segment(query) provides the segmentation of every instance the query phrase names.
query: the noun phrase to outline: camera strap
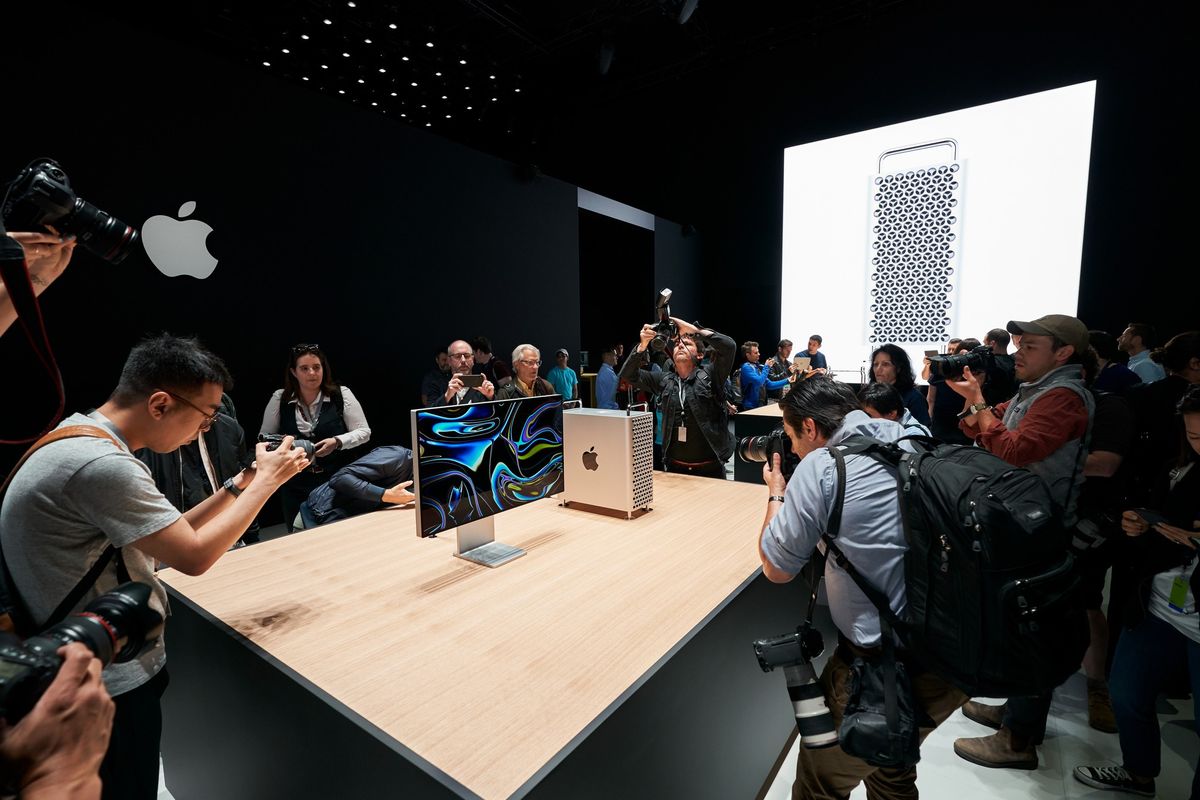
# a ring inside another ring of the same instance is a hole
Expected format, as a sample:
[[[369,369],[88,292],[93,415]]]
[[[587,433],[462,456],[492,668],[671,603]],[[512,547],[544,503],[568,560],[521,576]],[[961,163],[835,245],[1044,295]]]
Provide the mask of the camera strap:
[[[15,632],[23,636],[31,635],[39,628],[18,593],[1,546],[0,548],[0,630]],[[119,549],[110,543],[96,562],[52,613],[46,625],[53,624],[66,616],[82,597],[95,583],[101,573],[115,555],[117,559],[117,575],[122,584],[130,579]],[[10,472],[0,487],[0,507],[2,507],[8,489],[13,479],[31,455],[46,445],[68,438],[86,437],[107,439],[120,448],[118,441],[109,431],[99,426],[83,425],[73,425],[57,429],[41,437],[34,445],[30,447]]]
[[[0,278],[5,286],[27,341],[54,385],[57,396],[57,407],[50,419],[40,432],[24,438],[10,439],[0,438],[0,444],[25,444],[34,441],[53,429],[63,415],[65,407],[65,393],[62,378],[49,342],[44,322],[28,272],[24,250],[18,242],[5,234],[0,225]]]

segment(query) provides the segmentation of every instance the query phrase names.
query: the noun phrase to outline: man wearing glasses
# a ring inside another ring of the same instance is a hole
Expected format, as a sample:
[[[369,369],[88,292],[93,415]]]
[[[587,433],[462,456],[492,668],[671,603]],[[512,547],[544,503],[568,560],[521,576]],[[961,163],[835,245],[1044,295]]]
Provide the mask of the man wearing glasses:
[[[289,438],[273,453],[258,445],[255,465],[230,477],[214,495],[182,514],[157,490],[148,467],[131,454],[142,447],[166,454],[193,440],[215,422],[230,377],[222,361],[194,340],[163,335],[140,342],[130,353],[115,391],[98,410],[69,417],[58,426],[88,433],[51,442],[32,453],[13,477],[0,507],[0,539],[15,601],[22,603],[40,628],[57,621],[48,618],[76,586],[85,589],[76,609],[128,579],[152,586],[152,606],[165,616],[166,594],[155,575],[156,561],[194,576],[205,572],[237,541],[275,490],[308,464],[301,450],[292,450]],[[100,773],[106,798],[157,798],[159,740],[161,732],[160,698],[167,685],[164,645],[161,638],[137,660],[104,668],[103,681],[117,704],[113,731]],[[112,546],[116,556],[92,579],[87,573]]]
[[[506,399],[557,394],[555,388],[545,379],[538,375],[541,364],[540,351],[533,344],[520,344],[513,350],[512,361],[516,379],[500,388],[495,399]]]
[[[486,376],[482,376],[482,380],[477,389],[467,385],[466,381],[473,380],[472,375],[474,364],[474,349],[471,344],[463,340],[455,340],[447,349],[449,360],[449,369],[452,374],[444,394],[432,406],[458,405],[492,400],[495,395],[495,386]]]

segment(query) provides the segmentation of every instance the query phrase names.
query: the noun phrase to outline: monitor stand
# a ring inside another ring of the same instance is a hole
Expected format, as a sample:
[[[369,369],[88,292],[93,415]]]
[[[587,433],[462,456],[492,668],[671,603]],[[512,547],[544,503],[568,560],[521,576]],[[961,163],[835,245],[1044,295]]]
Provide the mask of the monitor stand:
[[[520,548],[495,541],[494,528],[494,517],[489,516],[456,527],[456,549],[455,556],[488,567],[496,567],[524,555],[526,551]]]

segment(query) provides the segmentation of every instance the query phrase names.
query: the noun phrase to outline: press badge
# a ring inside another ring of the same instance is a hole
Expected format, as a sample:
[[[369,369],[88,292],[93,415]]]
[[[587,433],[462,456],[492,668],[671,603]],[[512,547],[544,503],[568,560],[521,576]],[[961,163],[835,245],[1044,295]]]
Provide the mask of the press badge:
[[[1179,613],[1184,613],[1189,588],[1189,584],[1180,576],[1176,576],[1173,581],[1169,597],[1169,605],[1171,609]]]
[[[686,443],[687,439],[687,431],[686,426],[680,425],[677,429],[677,434],[676,441],[680,443]]]

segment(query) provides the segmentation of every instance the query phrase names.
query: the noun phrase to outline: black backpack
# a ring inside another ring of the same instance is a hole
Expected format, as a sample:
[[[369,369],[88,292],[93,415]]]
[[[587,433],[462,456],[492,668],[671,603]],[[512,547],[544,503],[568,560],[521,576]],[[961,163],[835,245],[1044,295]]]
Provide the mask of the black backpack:
[[[905,557],[907,607],[903,619],[895,617],[885,596],[858,574],[830,538],[825,540],[829,552],[891,624],[918,660],[971,696],[1030,696],[1055,688],[1078,669],[1090,638],[1079,576],[1074,568],[1068,535],[1047,484],[1032,472],[1011,465],[979,447],[943,444],[921,437],[925,451],[911,454],[895,444],[854,435],[830,450],[837,465],[840,486],[845,482],[844,455],[865,454],[895,469],[908,550]]]

